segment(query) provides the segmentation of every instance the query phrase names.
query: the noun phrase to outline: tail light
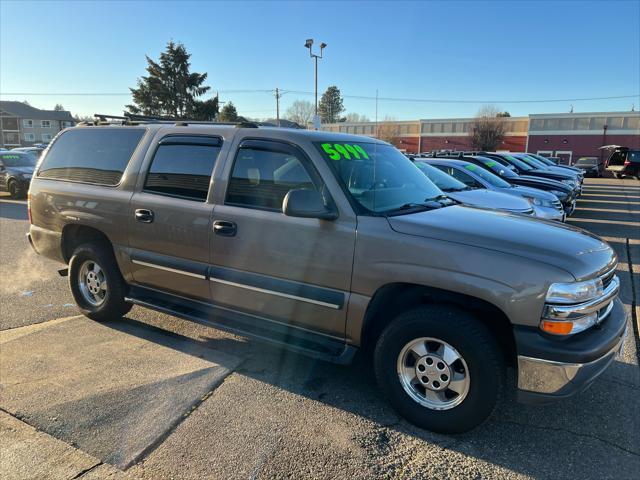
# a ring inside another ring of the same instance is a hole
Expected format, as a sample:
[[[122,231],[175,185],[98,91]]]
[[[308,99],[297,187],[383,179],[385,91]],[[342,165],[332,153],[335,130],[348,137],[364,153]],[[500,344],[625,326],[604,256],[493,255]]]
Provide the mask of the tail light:
[[[31,209],[31,193],[28,193],[27,196],[27,204],[28,218],[29,224],[32,224]]]
[[[631,163],[629,159],[627,159],[629,158],[625,159],[624,165],[625,167],[630,165]]]

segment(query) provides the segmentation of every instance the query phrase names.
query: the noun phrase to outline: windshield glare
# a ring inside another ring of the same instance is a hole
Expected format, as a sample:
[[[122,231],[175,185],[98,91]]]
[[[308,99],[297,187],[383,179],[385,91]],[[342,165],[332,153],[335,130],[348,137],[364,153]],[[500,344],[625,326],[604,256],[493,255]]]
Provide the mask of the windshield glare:
[[[439,188],[444,192],[460,191],[469,189],[469,187],[463,183],[433,166],[422,162],[416,162],[416,166]]]
[[[317,148],[332,168],[350,196],[367,211],[373,213],[383,213],[392,211],[408,204],[419,204],[442,195],[441,191],[406,157],[393,146],[375,143],[337,141],[317,143]]]
[[[30,155],[19,153],[12,153],[14,154],[0,155],[0,159],[6,167],[34,167],[36,163],[36,159]]]
[[[511,185],[496,175],[484,169],[473,164],[467,164],[464,168],[469,171],[474,172],[477,176],[482,178],[493,186],[499,188],[511,188]]]

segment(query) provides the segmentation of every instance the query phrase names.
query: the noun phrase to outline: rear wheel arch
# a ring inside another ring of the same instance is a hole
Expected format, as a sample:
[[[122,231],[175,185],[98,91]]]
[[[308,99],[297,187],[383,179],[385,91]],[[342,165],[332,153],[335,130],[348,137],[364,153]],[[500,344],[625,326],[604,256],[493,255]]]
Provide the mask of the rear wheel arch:
[[[379,337],[392,320],[403,312],[428,304],[449,305],[467,311],[487,326],[490,331],[494,334],[502,352],[506,363],[513,366],[516,362],[516,349],[512,325],[505,313],[499,308],[483,299],[456,292],[421,285],[406,283],[392,283],[380,287],[373,296],[367,307],[363,324],[361,338],[361,344],[368,352],[373,350]]]
[[[61,242],[61,250],[64,261],[68,264],[72,256],[74,251],[78,246],[89,243],[99,243],[108,246],[111,250],[115,258],[115,253],[113,250],[113,245],[109,239],[103,232],[96,228],[83,225],[72,224],[64,227],[62,231]]]

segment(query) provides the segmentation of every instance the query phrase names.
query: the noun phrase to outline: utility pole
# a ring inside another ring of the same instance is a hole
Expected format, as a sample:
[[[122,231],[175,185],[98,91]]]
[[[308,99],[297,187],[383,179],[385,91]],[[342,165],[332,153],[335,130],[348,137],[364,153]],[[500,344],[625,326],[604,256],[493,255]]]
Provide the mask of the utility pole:
[[[276,104],[276,114],[277,126],[280,127],[280,115],[279,100],[281,96],[278,86],[275,90]]]
[[[314,59],[314,83],[315,105],[314,126],[317,130],[319,123],[318,116],[318,58],[322,59],[323,50],[328,45],[325,43],[320,43],[320,53],[315,55],[312,51],[313,39],[307,39],[305,43],[305,48],[308,48],[309,50],[310,57]]]

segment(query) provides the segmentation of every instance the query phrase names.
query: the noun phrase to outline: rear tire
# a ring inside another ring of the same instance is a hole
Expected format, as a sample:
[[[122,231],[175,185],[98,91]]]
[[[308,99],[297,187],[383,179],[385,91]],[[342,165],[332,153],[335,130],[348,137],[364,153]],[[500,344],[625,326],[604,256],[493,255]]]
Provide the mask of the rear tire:
[[[501,393],[505,371],[500,350],[495,338],[485,325],[468,312],[452,305],[428,305],[402,313],[391,322],[381,335],[376,345],[374,356],[375,370],[379,385],[395,409],[406,419],[417,426],[440,433],[461,433],[474,428],[482,423],[492,414]]]
[[[89,243],[78,246],[73,253],[69,266],[69,284],[76,303],[82,314],[96,321],[105,321],[119,319],[131,310],[132,304],[125,302],[125,297],[127,290],[127,285],[120,272],[111,248],[103,243]]]
[[[9,184],[8,185],[8,190],[12,199],[20,199],[25,197],[24,192],[23,190],[18,183],[14,180],[10,180]]]

